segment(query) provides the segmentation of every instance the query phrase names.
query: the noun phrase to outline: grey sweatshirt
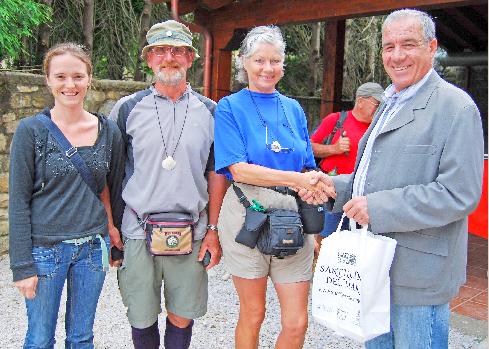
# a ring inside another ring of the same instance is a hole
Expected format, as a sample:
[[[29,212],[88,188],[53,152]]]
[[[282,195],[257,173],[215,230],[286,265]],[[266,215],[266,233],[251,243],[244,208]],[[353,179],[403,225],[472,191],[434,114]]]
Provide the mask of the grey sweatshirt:
[[[10,159],[9,190],[9,246],[10,262],[14,281],[20,280],[36,275],[36,268],[31,254],[33,246],[50,246],[65,240],[100,234],[104,237],[107,233],[107,217],[105,209],[99,198],[92,192],[70,160],[66,157],[58,144],[41,122],[34,117],[29,117],[21,120],[12,140]],[[96,115],[99,119],[99,130],[97,140],[93,146],[78,147],[78,151],[94,176],[98,194],[107,184],[110,190],[114,224],[119,228],[124,207],[121,196],[121,188],[124,171],[124,146],[120,132],[116,124],[101,115]],[[42,112],[50,117],[49,109]]]

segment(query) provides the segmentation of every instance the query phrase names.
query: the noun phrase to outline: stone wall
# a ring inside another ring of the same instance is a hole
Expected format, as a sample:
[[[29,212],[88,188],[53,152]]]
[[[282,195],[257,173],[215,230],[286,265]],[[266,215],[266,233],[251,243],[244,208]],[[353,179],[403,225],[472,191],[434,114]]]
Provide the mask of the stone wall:
[[[10,142],[20,119],[34,114],[46,107],[52,107],[53,99],[45,84],[45,76],[24,73],[0,72],[0,79],[0,255],[8,251],[8,178]],[[107,115],[116,101],[122,97],[147,87],[148,83],[104,80],[94,80],[85,102],[85,107],[88,111],[99,112]]]

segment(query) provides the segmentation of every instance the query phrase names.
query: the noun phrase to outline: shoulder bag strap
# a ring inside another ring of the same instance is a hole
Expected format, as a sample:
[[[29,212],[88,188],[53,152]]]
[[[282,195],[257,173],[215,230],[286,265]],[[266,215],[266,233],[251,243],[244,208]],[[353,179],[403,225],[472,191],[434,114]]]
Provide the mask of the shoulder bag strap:
[[[234,192],[235,192],[238,197],[240,203],[246,208],[250,207],[251,205],[245,195],[239,187],[234,184],[234,181],[232,184]]]
[[[51,134],[62,148],[64,152],[66,157],[71,160],[73,164],[80,174],[82,178],[94,194],[98,197],[99,196],[96,190],[96,185],[95,180],[92,173],[88,167],[85,162],[77,151],[77,148],[72,145],[53,121],[47,116],[43,114],[37,114],[36,118],[37,117],[49,131]]]
[[[237,196],[240,203],[246,208],[256,205],[261,205],[253,200],[254,204],[255,205],[251,205],[251,204],[241,189],[232,182],[233,189]],[[293,197],[298,198],[297,194],[287,187],[285,186],[274,186],[270,187],[260,187],[262,188],[269,189],[277,192],[284,195],[289,195]]]
[[[331,133],[323,140],[322,144],[327,145],[331,144],[332,141],[337,131],[342,128],[344,122],[348,115],[347,111],[340,111],[340,116],[337,121]],[[321,164],[324,159],[325,158],[318,158],[317,163],[317,167],[321,169]]]
[[[342,128],[344,122],[348,114],[347,111],[341,111],[340,114],[340,116],[335,125],[334,128],[328,137],[327,137],[323,140],[323,144],[327,145],[331,144],[332,141],[337,131]]]

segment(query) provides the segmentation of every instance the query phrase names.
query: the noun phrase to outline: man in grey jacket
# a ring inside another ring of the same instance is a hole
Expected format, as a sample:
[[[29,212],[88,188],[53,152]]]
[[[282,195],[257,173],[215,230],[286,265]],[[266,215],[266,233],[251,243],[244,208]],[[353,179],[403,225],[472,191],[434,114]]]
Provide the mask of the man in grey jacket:
[[[414,10],[399,10],[390,14],[383,23],[382,44],[382,56],[385,69],[393,83],[385,90],[386,100],[379,108],[370,127],[360,142],[354,174],[322,179],[334,182],[337,198],[327,203],[334,212],[344,211],[348,217],[363,225],[368,224],[372,233],[385,235],[397,240],[396,252],[391,269],[391,331],[365,343],[367,348],[448,348],[449,302],[466,280],[467,216],[476,206],[480,198],[483,168],[483,141],[481,120],[477,106],[466,93],[443,80],[432,68],[437,46],[434,22],[426,13]]]

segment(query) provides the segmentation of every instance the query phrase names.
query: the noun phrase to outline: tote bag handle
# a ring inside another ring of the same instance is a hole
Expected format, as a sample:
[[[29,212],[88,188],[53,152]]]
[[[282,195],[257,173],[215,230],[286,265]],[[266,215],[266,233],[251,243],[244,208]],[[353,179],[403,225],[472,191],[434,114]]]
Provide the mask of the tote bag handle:
[[[350,227],[350,231],[354,232],[358,232],[358,230],[363,237],[367,236],[367,231],[368,225],[362,225],[361,229],[358,229],[357,226],[357,222],[352,219],[349,220]],[[341,229],[343,222],[343,221],[347,214],[343,213],[340,221],[337,227],[336,232],[337,233],[339,233]]]

